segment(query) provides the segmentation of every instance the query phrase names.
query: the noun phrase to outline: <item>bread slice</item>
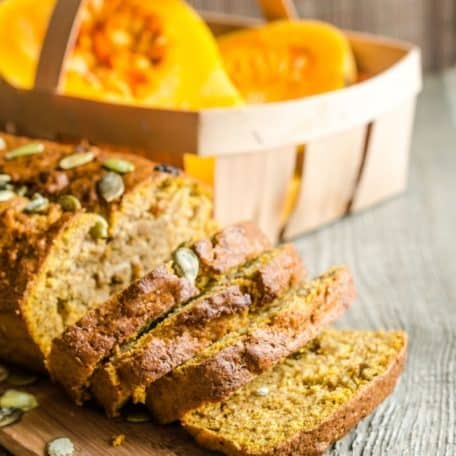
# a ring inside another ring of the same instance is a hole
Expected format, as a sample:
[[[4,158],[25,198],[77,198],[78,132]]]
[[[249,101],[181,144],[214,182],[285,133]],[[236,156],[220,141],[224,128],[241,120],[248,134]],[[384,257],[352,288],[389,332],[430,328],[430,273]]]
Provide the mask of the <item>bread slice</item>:
[[[186,412],[208,402],[220,401],[298,349],[315,336],[323,327],[336,319],[351,305],[356,293],[350,272],[344,267],[334,267],[316,279],[302,283],[277,300],[272,308],[260,313],[245,330],[231,334],[209,347],[201,353],[149,386],[147,393],[146,404],[161,423],[168,423],[176,420]]]
[[[221,402],[206,404],[185,414],[181,420],[183,425],[201,445],[228,455],[257,456],[320,455],[337,439],[343,436],[364,417],[371,413],[393,390],[406,358],[407,336],[402,332],[341,331],[328,330],[270,371],[263,374],[236,392],[229,398]]]
[[[53,338],[82,317],[88,309],[95,307],[167,259],[172,251],[183,242],[203,237],[214,231],[214,224],[211,218],[212,207],[210,193],[202,186],[177,170],[161,167],[139,156],[124,154],[115,154],[96,148],[79,147],[17,137],[0,133],[0,188],[2,192],[0,218],[0,358],[32,368],[44,369],[44,360],[49,352]],[[100,185],[108,172],[107,165],[111,159],[122,160],[131,172],[113,173],[118,186],[106,189],[117,193],[102,193]],[[73,211],[63,210],[58,203],[63,195],[73,197]],[[43,197],[38,200],[45,203],[38,210],[33,197],[37,192]],[[77,201],[83,208],[78,209]]]
[[[172,255],[173,259],[161,265],[98,307],[90,311],[74,325],[67,327],[61,336],[54,338],[47,362],[47,366],[52,378],[62,385],[75,402],[80,404],[90,397],[87,390],[91,377],[98,366],[104,361],[121,345],[134,340],[155,321],[176,306],[201,293],[209,283],[220,280],[220,276],[271,247],[270,242],[254,223],[244,222],[224,228],[212,237],[199,240],[187,247],[194,251],[199,264],[195,285],[185,277],[180,276],[175,263],[176,253]]]
[[[145,391],[148,385],[191,357],[224,335],[246,324],[250,314],[267,305],[293,285],[300,281],[303,275],[303,267],[296,249],[291,245],[284,245],[265,253],[243,266],[223,281],[186,305],[178,309],[136,341],[123,349],[95,372],[92,381],[92,391],[97,400],[103,405],[109,415],[115,415],[123,404],[132,396],[135,402],[145,402]]]

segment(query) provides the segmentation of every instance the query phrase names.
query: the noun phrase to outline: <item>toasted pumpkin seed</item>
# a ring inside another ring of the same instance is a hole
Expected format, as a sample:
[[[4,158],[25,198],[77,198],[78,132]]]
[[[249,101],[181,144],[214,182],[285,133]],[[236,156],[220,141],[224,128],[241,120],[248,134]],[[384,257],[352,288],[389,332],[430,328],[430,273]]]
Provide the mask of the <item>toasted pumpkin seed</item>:
[[[101,196],[106,202],[111,202],[121,197],[125,190],[124,182],[122,178],[119,174],[112,172],[107,172],[103,177],[98,183],[98,189]]]
[[[23,415],[23,411],[19,409],[15,408],[0,408],[0,428],[6,427],[19,421]]]
[[[0,150],[2,150],[6,149],[6,143],[4,139],[5,138],[0,137]]]
[[[7,380],[10,385],[15,386],[26,386],[30,385],[34,383],[38,380],[38,376],[27,372],[16,369],[13,369],[10,373]]]
[[[50,456],[73,456],[75,448],[73,442],[69,438],[65,437],[61,437],[53,440],[48,443],[47,448],[47,454]]]
[[[59,163],[59,167],[64,170],[69,170],[81,166],[91,162],[95,158],[95,154],[90,151],[88,152],[78,152],[65,157],[61,159]]]
[[[107,160],[103,163],[104,167],[112,171],[122,174],[128,173],[134,171],[135,167],[135,165],[129,161],[121,159],[111,158]]]
[[[181,247],[175,251],[174,256],[174,260],[177,271],[179,275],[185,277],[189,282],[194,283],[198,275],[199,269],[199,261],[197,255],[189,248],[185,247]]]
[[[90,235],[95,239],[103,239],[108,237],[109,233],[109,225],[107,221],[102,216],[98,216],[98,221],[94,224],[90,230]]]
[[[128,413],[125,417],[126,421],[130,422],[131,423],[141,423],[151,421],[151,415],[145,411],[133,411]]]
[[[0,202],[5,202],[17,195],[11,190],[7,189],[3,190],[0,190]]]
[[[8,378],[9,374],[9,370],[4,366],[0,365],[0,382],[2,382],[6,380]]]
[[[161,163],[163,164],[158,164],[153,167],[154,171],[170,174],[174,176],[178,176],[180,174],[180,170],[177,168],[173,166],[166,164]]]
[[[42,143],[30,143],[16,148],[10,151],[5,154],[5,159],[9,160],[21,157],[39,154],[43,152],[45,148]]]
[[[24,211],[28,213],[38,213],[44,211],[48,208],[49,204],[49,200],[41,195],[37,193],[33,196],[33,197],[31,201],[25,206]]]
[[[69,212],[74,212],[80,209],[81,208],[81,204],[80,202],[75,196],[71,195],[62,195],[59,199],[59,203],[63,210]]]
[[[0,174],[0,186],[3,186],[10,182],[11,182],[11,176],[7,174]]]
[[[12,389],[7,389],[0,397],[0,408],[14,408],[19,409],[23,411],[28,411],[33,409],[38,406],[38,402],[34,395],[25,392]]]
[[[28,189],[27,186],[23,185],[19,187],[15,190],[15,193],[20,196],[25,196],[27,192]]]

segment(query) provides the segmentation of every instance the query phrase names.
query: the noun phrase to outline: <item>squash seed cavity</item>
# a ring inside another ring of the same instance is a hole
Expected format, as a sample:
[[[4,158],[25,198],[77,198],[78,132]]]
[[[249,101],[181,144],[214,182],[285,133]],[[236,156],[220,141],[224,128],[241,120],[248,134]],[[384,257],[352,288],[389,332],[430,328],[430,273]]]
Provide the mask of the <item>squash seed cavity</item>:
[[[33,155],[40,154],[44,151],[45,147],[42,143],[30,143],[25,145],[18,147],[10,151],[5,154],[5,159],[10,160],[15,159],[21,157]]]
[[[103,164],[104,167],[109,170],[115,172],[122,174],[125,174],[134,171],[135,167],[134,164],[126,160],[125,160],[113,158],[106,160]]]
[[[78,152],[65,157],[61,159],[59,163],[59,167],[64,170],[67,170],[82,166],[89,163],[94,160],[95,156],[94,152],[88,151],[90,152]]]
[[[174,261],[177,271],[179,275],[186,278],[190,283],[194,284],[199,272],[199,261],[197,255],[190,248],[184,247],[180,247],[174,254]]]
[[[2,428],[18,422],[21,418],[23,414],[23,411],[19,409],[15,408],[0,408],[0,428]]]
[[[48,456],[73,456],[75,449],[73,442],[69,438],[65,437],[60,437],[49,442],[47,446],[47,452]]]
[[[12,389],[7,389],[0,397],[0,408],[8,408],[19,409],[25,412],[31,410],[35,408],[39,405],[37,400],[34,395],[25,392]]]
[[[107,202],[111,202],[121,197],[124,193],[125,189],[124,183],[122,178],[119,174],[112,172],[107,172],[103,177],[98,183],[98,190],[102,198]]]
[[[80,209],[81,209],[81,204],[80,202],[75,196],[71,195],[62,195],[59,199],[59,203],[63,210],[67,212],[74,212]]]

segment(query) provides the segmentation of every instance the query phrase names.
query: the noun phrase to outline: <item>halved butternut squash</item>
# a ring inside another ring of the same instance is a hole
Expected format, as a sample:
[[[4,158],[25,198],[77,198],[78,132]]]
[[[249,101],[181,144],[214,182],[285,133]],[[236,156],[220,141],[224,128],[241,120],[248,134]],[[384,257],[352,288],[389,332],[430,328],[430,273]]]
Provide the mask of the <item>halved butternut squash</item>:
[[[82,12],[81,23],[75,46],[66,64],[63,85],[63,92],[74,96],[168,108],[191,109],[220,106],[233,106],[242,104],[242,98],[225,73],[215,41],[207,27],[197,14],[182,0],[88,0]],[[0,73],[6,80],[19,87],[32,88],[40,50],[51,13],[56,0],[5,0],[0,5]]]
[[[261,103],[293,99],[338,89],[356,81],[356,68],[349,42],[343,33],[331,25],[316,21],[289,21],[283,20],[255,28],[238,31],[219,37],[218,43],[226,69],[231,79],[248,103]]]

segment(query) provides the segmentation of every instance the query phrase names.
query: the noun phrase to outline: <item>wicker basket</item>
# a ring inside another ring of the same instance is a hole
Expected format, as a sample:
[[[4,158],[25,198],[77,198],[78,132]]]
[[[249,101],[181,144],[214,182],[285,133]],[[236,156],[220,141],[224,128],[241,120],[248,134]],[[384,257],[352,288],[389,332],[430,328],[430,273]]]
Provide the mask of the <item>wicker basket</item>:
[[[52,137],[87,138],[91,141],[136,149],[156,160],[166,160],[177,165],[184,164],[184,155],[190,151],[202,157],[214,157],[214,196],[216,217],[223,224],[245,219],[254,219],[274,239],[288,239],[349,214],[369,207],[404,190],[406,184],[411,134],[417,95],[421,87],[420,52],[415,46],[404,43],[347,31],[360,71],[369,75],[369,79],[344,89],[303,99],[263,105],[186,112],[119,105],[75,98],[59,94],[60,75],[67,51],[71,47],[82,0],[59,0],[53,13],[41,53],[34,90],[16,89],[0,79],[0,123],[13,122],[21,133]],[[255,24],[252,20],[208,14],[207,20],[215,34]],[[263,0],[261,4],[269,19],[282,16],[287,6],[285,1]]]

